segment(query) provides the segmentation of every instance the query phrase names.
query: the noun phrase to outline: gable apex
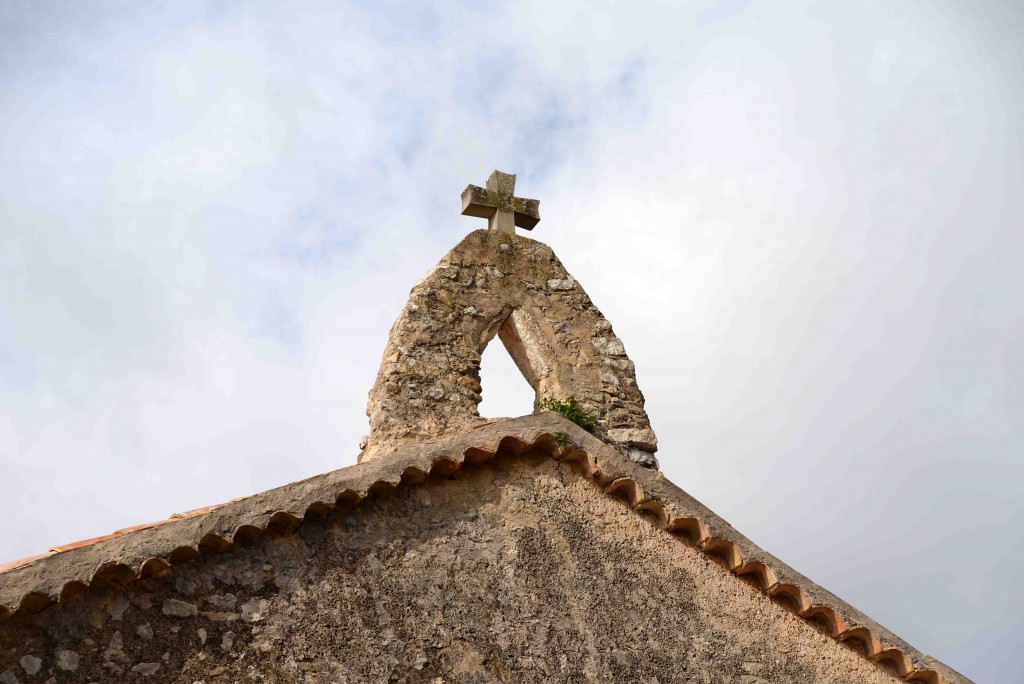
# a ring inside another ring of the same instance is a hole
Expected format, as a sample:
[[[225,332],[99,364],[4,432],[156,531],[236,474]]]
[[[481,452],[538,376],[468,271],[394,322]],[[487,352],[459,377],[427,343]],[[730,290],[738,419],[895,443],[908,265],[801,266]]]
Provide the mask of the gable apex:
[[[656,467],[657,440],[644,407],[644,397],[636,382],[635,366],[612,326],[548,245],[525,237],[495,230],[477,230],[468,235],[416,284],[391,331],[367,408],[371,430],[360,460],[369,460],[401,446],[451,435],[487,422],[476,410],[481,399],[480,360],[483,350],[497,335],[536,394],[537,400],[575,401],[584,413],[594,417],[594,434],[644,466]]]

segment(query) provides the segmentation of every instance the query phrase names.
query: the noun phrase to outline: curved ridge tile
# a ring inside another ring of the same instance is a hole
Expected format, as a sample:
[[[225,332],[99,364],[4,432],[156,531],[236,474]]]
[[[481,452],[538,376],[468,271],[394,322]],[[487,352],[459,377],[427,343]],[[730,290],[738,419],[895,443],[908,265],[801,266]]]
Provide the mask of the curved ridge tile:
[[[308,506],[304,515],[314,515],[318,517],[325,518],[335,509],[336,505],[335,501],[331,500],[332,501],[315,501]]]
[[[592,460],[592,456],[586,451],[577,447],[575,447],[562,452],[558,457],[559,460],[578,464],[586,477],[593,478],[596,469],[596,465]]]
[[[198,557],[199,553],[197,548],[191,545],[183,545],[175,548],[168,554],[168,558],[172,564],[177,563],[182,563],[190,561]]]
[[[495,452],[511,453],[515,455],[521,454],[528,450],[536,439],[530,442],[524,440],[514,436],[506,435],[500,439]]]
[[[149,557],[142,562],[139,569],[138,577],[142,578],[154,576],[161,574],[171,567],[170,563],[160,558],[154,557]]]
[[[208,533],[199,540],[199,547],[201,551],[219,552],[223,551],[231,546],[231,541],[215,533]]]
[[[841,615],[834,609],[828,606],[820,605],[815,605],[802,613],[801,617],[807,621],[819,626],[830,636],[837,639],[849,629]]]
[[[895,648],[890,648],[882,651],[873,658],[876,662],[886,664],[890,667],[897,676],[904,678],[913,671],[913,666],[909,658],[901,651]]]
[[[627,477],[623,477],[614,480],[604,488],[607,494],[617,494],[623,497],[631,507],[636,507],[637,504],[645,498],[645,494],[641,486],[631,478]]]
[[[669,525],[670,514],[662,502],[656,499],[645,499],[636,504],[635,508],[638,512],[645,513],[654,518],[660,528],[665,529]]]
[[[530,448],[540,450],[549,455],[558,458],[560,453],[564,450],[569,450],[570,446],[567,440],[562,441],[561,438],[546,432],[540,432],[533,440]]]
[[[55,602],[53,598],[44,593],[34,591],[24,595],[18,608],[19,611],[25,611],[31,613],[37,613]]]
[[[240,541],[252,541],[258,538],[262,535],[264,530],[257,526],[250,524],[242,524],[236,527],[232,535],[232,542],[237,543]]]
[[[429,471],[425,470],[413,465],[404,469],[402,473],[402,483],[404,484],[415,485],[420,484],[426,480],[429,476]]]
[[[735,570],[735,574],[742,577],[752,577],[763,592],[768,593],[773,586],[777,584],[777,580],[773,571],[769,566],[762,562],[758,561],[751,561],[743,564]]]
[[[286,510],[279,510],[271,514],[268,523],[268,527],[272,526],[278,529],[288,531],[296,529],[302,521],[302,516]]]
[[[70,599],[84,590],[89,586],[84,582],[75,580],[65,583],[62,587],[59,594],[58,601],[62,602]]]
[[[431,465],[431,473],[443,478],[448,478],[455,474],[461,467],[461,463],[452,459],[440,458]]]
[[[378,496],[386,496],[391,494],[397,487],[400,483],[400,479],[398,482],[387,480],[379,480],[371,485],[367,491],[367,495]]]
[[[672,520],[666,527],[667,530],[675,534],[679,534],[686,537],[692,545],[699,546],[703,544],[710,538],[710,534],[707,528],[699,519],[692,517],[680,517]]]
[[[100,564],[93,573],[90,579],[90,584],[100,582],[106,583],[117,586],[123,586],[128,584],[137,577],[135,570],[130,566],[124,563],[115,561],[111,561]]]
[[[339,506],[347,506],[356,505],[366,498],[364,493],[348,489],[346,489],[338,494],[336,498],[336,504]]]
[[[493,457],[495,452],[485,449],[475,447],[471,447],[466,449],[463,454],[464,462],[477,465],[487,462]]]
[[[743,562],[742,554],[734,543],[728,540],[719,538],[713,538],[708,540],[702,545],[701,550],[706,554],[723,562],[729,571],[735,571]]]
[[[769,596],[781,603],[796,614],[801,616],[807,612],[811,606],[810,601],[803,590],[798,586],[791,584],[778,583],[770,588],[768,592]]]
[[[854,642],[858,644],[857,649],[864,655],[870,659],[875,660],[882,650],[881,644],[872,632],[865,627],[859,626],[848,630],[839,636],[841,642]]]

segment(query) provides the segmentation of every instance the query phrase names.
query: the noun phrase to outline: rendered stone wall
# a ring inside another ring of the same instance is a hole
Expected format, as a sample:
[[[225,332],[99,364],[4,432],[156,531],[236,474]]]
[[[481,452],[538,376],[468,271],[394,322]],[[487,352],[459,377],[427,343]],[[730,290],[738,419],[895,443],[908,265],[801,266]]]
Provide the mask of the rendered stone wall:
[[[391,331],[378,376],[367,405],[371,428],[361,461],[414,442],[451,435],[484,422],[476,410],[481,399],[480,357],[487,344],[497,335],[539,397],[575,398],[585,412],[598,418],[596,434],[642,464],[656,466],[657,441],[644,408],[644,398],[636,384],[635,367],[609,323],[547,245],[525,237],[496,231],[481,230],[471,233],[413,288],[407,303]]]
[[[0,682],[173,682],[185,684],[224,682],[612,682],[732,684],[890,684],[899,680],[791,614],[675,537],[662,531],[562,463],[543,457],[521,456],[465,469],[450,480],[432,479],[320,519],[308,519],[296,531],[275,533],[124,588],[90,589],[39,614],[18,614],[0,625]]]

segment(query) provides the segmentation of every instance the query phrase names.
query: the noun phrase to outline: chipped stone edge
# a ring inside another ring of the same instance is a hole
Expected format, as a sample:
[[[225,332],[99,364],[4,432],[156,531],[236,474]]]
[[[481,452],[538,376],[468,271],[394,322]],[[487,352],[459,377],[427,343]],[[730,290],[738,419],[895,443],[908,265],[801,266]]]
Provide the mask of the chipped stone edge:
[[[660,473],[641,467],[566,419],[550,412],[482,426],[449,438],[408,448],[361,464],[334,471],[216,507],[201,509],[195,515],[131,529],[122,534],[31,559],[0,572],[0,623],[20,611],[36,613],[53,604],[66,600],[95,582],[124,585],[209,553],[223,551],[238,541],[253,540],[268,530],[292,530],[307,516],[324,517],[339,506],[354,506],[369,497],[387,495],[403,484],[417,485],[431,476],[450,477],[465,465],[484,464],[499,453],[516,455],[538,450],[560,461],[574,462],[607,493],[619,497],[653,524],[683,540],[796,615],[873,662],[887,662],[903,681],[925,684],[973,684],[969,679],[919,650],[763,550]]]

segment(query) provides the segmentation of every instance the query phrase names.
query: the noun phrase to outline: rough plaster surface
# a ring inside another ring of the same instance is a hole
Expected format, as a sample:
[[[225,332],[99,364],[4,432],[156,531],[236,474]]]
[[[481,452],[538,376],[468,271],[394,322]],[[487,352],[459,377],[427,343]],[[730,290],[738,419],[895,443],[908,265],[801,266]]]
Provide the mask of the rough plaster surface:
[[[636,383],[634,364],[607,320],[546,244],[507,232],[480,230],[471,233],[413,287],[408,301],[392,329],[367,409],[371,428],[361,460],[368,460],[406,445],[458,433],[485,422],[476,410],[480,401],[480,357],[487,344],[497,335],[539,397],[575,398],[585,412],[597,417],[596,434],[639,463],[656,467],[657,440],[644,409],[644,398]]]
[[[0,626],[0,682],[30,682],[520,682],[867,683],[887,684],[899,680],[804,622],[679,539],[663,531],[571,469],[579,467],[535,453],[462,470],[451,480],[436,478],[302,524],[295,532],[272,534],[119,589],[94,587],[38,615],[20,613]]]

